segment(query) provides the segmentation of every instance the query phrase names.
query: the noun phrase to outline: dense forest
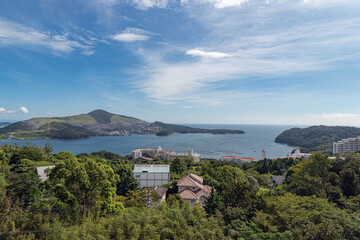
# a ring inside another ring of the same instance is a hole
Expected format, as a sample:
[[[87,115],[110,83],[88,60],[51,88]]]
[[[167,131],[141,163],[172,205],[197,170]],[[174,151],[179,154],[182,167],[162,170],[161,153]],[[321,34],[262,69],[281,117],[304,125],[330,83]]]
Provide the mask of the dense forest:
[[[313,126],[306,128],[293,128],[285,131],[275,138],[275,142],[279,143],[283,143],[287,144],[291,146],[296,146],[302,148],[302,151],[307,152],[312,152],[321,151],[325,153],[332,154],[332,143],[345,138],[354,137],[360,136],[360,128],[353,127],[337,126]]]
[[[194,163],[189,159],[182,161],[178,159],[172,162],[156,159],[150,162],[141,159],[133,160],[130,155],[123,157],[113,153],[103,151],[75,156],[68,152],[53,153],[52,147],[48,144],[42,147],[32,145],[22,146],[5,144],[0,147],[0,239],[188,239],[351,239],[360,239],[360,155],[347,153],[344,158],[330,159],[325,155],[315,154],[309,160],[293,159],[264,160],[254,163],[239,165],[235,163],[219,161],[212,159],[202,159],[200,163]],[[155,204],[153,189],[140,189],[132,174],[133,165],[138,163],[147,164],[170,164],[171,178],[166,203]],[[192,208],[176,194],[176,182],[189,173],[200,175],[206,184],[214,188],[211,194],[206,200],[206,206],[202,208],[198,206]],[[45,182],[40,180],[35,170],[37,166],[55,165],[48,173],[49,177]],[[287,176],[283,184],[269,188],[271,184],[271,175],[282,175]]]

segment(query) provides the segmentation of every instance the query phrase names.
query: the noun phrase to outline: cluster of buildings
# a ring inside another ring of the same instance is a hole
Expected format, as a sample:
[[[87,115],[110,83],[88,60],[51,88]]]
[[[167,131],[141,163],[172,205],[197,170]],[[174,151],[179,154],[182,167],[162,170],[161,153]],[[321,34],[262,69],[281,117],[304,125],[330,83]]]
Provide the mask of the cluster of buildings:
[[[360,150],[360,136],[359,136],[355,138],[350,138],[339,140],[341,141],[335,142],[333,144],[333,154],[337,154],[338,153],[342,154],[349,151],[352,152],[359,152]]]
[[[300,149],[295,149],[292,151],[288,151],[288,156],[286,157],[297,158],[301,158],[308,159],[312,156],[311,155],[310,153],[301,153]]]
[[[176,158],[183,159],[189,158],[193,159],[194,162],[200,162],[200,154],[194,154],[193,149],[189,149],[187,153],[178,153],[174,151],[166,150],[162,150],[161,146],[157,146],[159,147],[156,149],[150,149],[152,148],[144,149],[137,149],[132,151],[132,155],[133,159],[136,159],[146,157],[156,158],[157,157],[165,160],[166,159],[172,161]]]
[[[139,183],[139,188],[146,187],[153,187],[155,192],[157,193],[158,203],[164,202],[166,199],[167,188],[163,188],[162,186],[169,183],[170,170],[169,165],[135,165],[133,173],[135,177]],[[203,185],[203,179],[195,174],[189,174],[179,180],[177,184],[178,192],[180,196],[184,201],[189,203],[192,207],[198,204],[202,207],[205,203],[205,198],[209,196],[211,192],[211,187],[207,185]]]

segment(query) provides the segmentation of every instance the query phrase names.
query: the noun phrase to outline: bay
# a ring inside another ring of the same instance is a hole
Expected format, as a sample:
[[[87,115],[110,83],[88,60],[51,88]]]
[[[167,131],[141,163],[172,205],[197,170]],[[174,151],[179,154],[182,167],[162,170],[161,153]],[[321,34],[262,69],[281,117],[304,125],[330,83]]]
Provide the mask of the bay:
[[[27,140],[22,140],[2,139],[0,143],[16,143],[21,146],[25,145],[28,143],[44,146],[48,141],[54,148],[54,154],[63,151],[68,151],[74,154],[85,153],[89,153],[104,150],[116,153],[123,156],[131,154],[131,150],[142,148],[156,148],[160,146],[165,150],[172,150],[178,152],[187,152],[188,148],[193,148],[195,153],[200,153],[202,158],[212,158],[219,159],[221,156],[228,155],[243,157],[261,158],[261,151],[264,149],[268,158],[274,158],[286,156],[288,151],[294,149],[294,147],[282,144],[278,144],[274,142],[276,136],[282,132],[296,126],[290,125],[247,125],[243,124],[239,125],[205,124],[183,124],[183,125],[200,128],[215,129],[223,129],[244,130],[246,134],[228,134],[224,135],[202,134],[174,134],[169,136],[141,135],[136,134],[128,136],[119,136],[93,137],[88,139],[70,140],[51,140],[47,139]]]

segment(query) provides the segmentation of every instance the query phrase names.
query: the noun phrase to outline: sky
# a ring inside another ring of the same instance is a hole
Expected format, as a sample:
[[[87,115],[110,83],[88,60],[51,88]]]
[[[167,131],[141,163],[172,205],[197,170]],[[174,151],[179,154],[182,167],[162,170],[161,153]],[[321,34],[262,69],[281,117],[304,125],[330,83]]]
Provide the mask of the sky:
[[[96,109],[102,109],[118,114],[136,117],[148,121],[161,121],[171,123],[265,124],[323,125],[339,125],[360,126],[360,2],[356,0],[61,0],[1,0],[0,5],[0,120],[22,120],[40,116],[65,116],[89,112]]]

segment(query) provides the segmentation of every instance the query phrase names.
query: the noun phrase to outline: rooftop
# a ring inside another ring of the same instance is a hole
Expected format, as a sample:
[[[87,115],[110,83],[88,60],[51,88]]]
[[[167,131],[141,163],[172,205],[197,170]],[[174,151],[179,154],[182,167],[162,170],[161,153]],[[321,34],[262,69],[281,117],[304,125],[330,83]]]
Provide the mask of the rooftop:
[[[244,157],[230,156],[223,156],[220,158],[230,158],[234,159],[247,160],[256,161],[258,160],[254,158]]]
[[[170,171],[170,166],[168,165],[135,165],[134,167],[134,171],[132,172],[153,172],[160,173],[158,172],[165,173],[169,173]]]

